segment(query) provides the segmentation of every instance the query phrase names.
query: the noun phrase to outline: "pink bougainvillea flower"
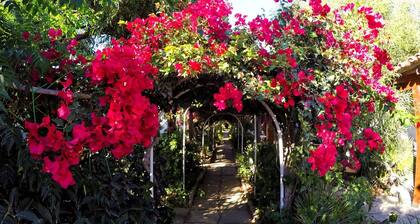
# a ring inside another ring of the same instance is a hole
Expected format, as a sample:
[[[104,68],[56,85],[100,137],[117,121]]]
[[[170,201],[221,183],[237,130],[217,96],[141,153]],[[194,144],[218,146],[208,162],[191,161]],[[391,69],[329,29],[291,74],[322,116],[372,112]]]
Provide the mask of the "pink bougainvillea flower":
[[[58,109],[57,108],[57,113],[58,117],[64,120],[68,120],[67,119],[71,112],[67,105],[63,103],[62,103]]]
[[[201,63],[191,60],[188,63],[189,66],[192,71],[197,72],[197,73],[201,71]]]
[[[295,18],[294,17],[291,21],[290,26],[291,26],[293,30],[296,35],[304,35],[305,33],[305,29],[300,27],[302,26],[301,25],[299,21]]]
[[[183,65],[179,63],[176,63],[174,66],[176,70],[178,73],[178,74],[182,74],[184,70]]]
[[[389,63],[390,62],[390,58],[386,50],[384,49],[379,48],[378,46],[374,46],[373,50],[374,52],[374,57],[378,60],[380,64],[385,65]]]
[[[132,153],[133,149],[133,145],[130,145],[118,144],[115,148],[111,150],[111,151],[113,155],[116,159],[120,159],[129,154]]]
[[[248,16],[237,13],[236,15],[235,13],[236,23],[235,21],[235,26],[242,26],[246,25],[246,17]]]
[[[44,157],[44,165],[43,172],[52,174],[52,179],[58,183],[62,188],[67,189],[69,186],[77,184],[76,183],[70,170],[70,165],[67,160],[61,160],[58,158],[52,162],[48,157]]]
[[[56,60],[61,57],[61,53],[59,52],[54,48],[49,48],[49,49],[42,51],[41,54],[44,58],[49,60],[51,61]]]
[[[78,41],[76,39],[72,39],[66,47],[67,51],[72,55],[76,55],[76,51],[75,48],[78,44]]]
[[[371,29],[376,29],[385,27],[384,26],[384,21],[382,16],[380,13],[376,13],[372,11],[374,10],[370,7],[361,6],[358,10],[359,13],[364,14],[366,19],[368,23],[368,27]]]
[[[28,31],[24,31],[23,33],[22,31],[22,38],[24,41],[28,41],[30,37],[30,33]]]
[[[235,87],[232,82],[227,82],[229,83],[225,83],[225,85],[219,89],[219,92],[214,94],[214,106],[216,106],[219,111],[224,110],[229,106],[229,104],[235,108],[238,112],[241,112],[243,108],[242,100],[242,96],[243,96],[242,92]]]
[[[333,167],[336,162],[336,156],[337,152],[335,144],[321,144],[317,149],[310,152],[310,156],[307,161],[311,164],[311,169],[314,170],[318,170],[319,176],[323,176]]]
[[[365,138],[367,142],[367,146],[371,149],[369,150],[375,150],[381,152],[383,152],[384,148],[382,139],[378,133],[374,131],[370,128],[366,128],[363,132],[364,138]]]
[[[317,15],[326,16],[330,11],[330,7],[326,4],[322,5],[322,0],[309,0],[309,5],[312,7],[313,15]]]
[[[50,28],[48,31],[48,37],[49,37],[51,41],[55,41],[57,38],[62,36],[62,30],[58,28],[59,29]]]
[[[79,54],[77,57],[78,61],[83,65],[87,63],[87,59],[82,55]]]
[[[39,158],[43,153],[47,151],[51,151],[55,152],[59,151],[62,146],[64,142],[64,138],[62,132],[56,129],[55,125],[51,124],[50,117],[47,116],[42,119],[42,123],[38,124],[27,121],[25,121],[25,128],[29,131],[28,136],[29,150],[31,155],[35,158]]]
[[[73,102],[73,92],[71,90],[67,89],[67,90],[60,91],[58,94],[58,98],[59,97],[67,104],[69,104]]]
[[[73,126],[72,133],[72,140],[69,142],[74,145],[75,145],[84,143],[89,137],[91,135],[91,131],[82,123],[83,124],[77,124]]]
[[[160,83],[159,66],[173,66],[170,70],[183,74],[221,74],[219,65],[226,61],[241,64],[233,67],[245,71],[237,76],[237,85],[245,86],[251,97],[257,96],[273,102],[286,109],[298,107],[296,111],[307,110],[317,140],[313,142],[308,160],[310,167],[322,176],[332,169],[339,159],[344,166],[358,169],[361,165],[357,155],[370,151],[383,151],[384,145],[379,133],[370,128],[359,127],[353,124],[355,119],[367,112],[373,112],[375,104],[372,99],[395,102],[394,90],[381,84],[383,66],[392,69],[388,53],[377,46],[379,32],[383,25],[382,17],[367,7],[361,7],[356,13],[353,3],[335,10],[331,18],[325,18],[331,9],[320,0],[308,0],[312,12],[294,10],[280,13],[278,18],[266,18],[259,16],[247,23],[244,15],[236,15],[236,27],[233,31],[227,19],[233,8],[223,0],[198,0],[189,4],[182,10],[169,15],[163,13],[145,18],[139,18],[127,23],[129,38],[112,39],[110,46],[96,52],[92,60],[77,53],[78,41],[64,38],[61,30],[52,28],[48,30],[49,43],[42,43],[41,54],[52,65],[42,76],[35,65],[27,69],[36,75],[32,81],[53,82],[63,75],[68,76],[57,96],[63,101],[55,114],[59,118],[68,119],[70,112],[68,106],[75,100],[71,88],[73,79],[69,74],[79,74],[81,69],[86,69],[85,82],[78,76],[74,81],[77,85],[84,84],[76,90],[92,90],[94,106],[91,117],[77,116],[77,124],[67,121],[65,125],[73,125],[72,131],[54,124],[48,116],[40,123],[25,122],[25,127],[28,131],[28,145],[31,156],[44,162],[44,172],[51,174],[53,180],[65,189],[75,183],[71,170],[72,166],[79,164],[83,150],[89,150],[94,153],[108,149],[117,160],[132,153],[136,144],[147,148],[159,130],[159,108],[152,103],[148,93],[153,92],[155,83]],[[215,107],[219,110],[233,108],[240,113],[243,109],[243,91],[229,81],[213,95]],[[182,44],[190,44],[194,46],[192,53],[168,63],[160,54],[165,46],[176,44],[172,40],[181,40],[178,34],[182,34]],[[318,81],[330,73],[336,75],[342,72],[346,74],[338,78],[339,83],[316,87]],[[356,29],[348,26],[347,21],[351,13],[361,18]],[[23,39],[41,40],[41,35],[22,34]],[[317,59],[326,59],[320,69]],[[230,49],[234,50],[238,57],[226,53]],[[32,58],[27,58],[25,64],[34,64]],[[325,58],[326,52],[334,57]],[[313,70],[304,66],[314,66]],[[308,52],[304,49],[317,49]],[[311,35],[303,37],[308,31]],[[309,46],[305,44],[318,44]]]
[[[59,83],[63,86],[63,89],[67,89],[68,88],[72,85],[73,81],[73,79],[72,75],[68,75],[65,80],[65,81]]]
[[[367,108],[368,112],[375,112],[375,105],[373,101],[370,101],[365,104]]]
[[[356,140],[355,143],[356,148],[358,149],[360,153],[364,153],[367,145],[366,146],[366,141],[362,140],[358,139],[360,140]]]

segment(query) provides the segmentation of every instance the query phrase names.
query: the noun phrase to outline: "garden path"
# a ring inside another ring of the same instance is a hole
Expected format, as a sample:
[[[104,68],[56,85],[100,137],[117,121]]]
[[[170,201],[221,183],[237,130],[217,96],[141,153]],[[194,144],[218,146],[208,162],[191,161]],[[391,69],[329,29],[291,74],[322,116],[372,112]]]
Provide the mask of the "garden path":
[[[395,214],[398,218],[395,224],[416,224],[420,223],[420,208],[405,204],[398,203],[398,197],[390,196],[379,196],[374,200],[371,208],[368,215],[371,220],[379,223],[386,223],[391,213]]]
[[[216,158],[214,162],[207,165],[207,172],[201,185],[201,188],[205,193],[203,197],[197,197],[184,222],[186,224],[240,224],[251,223],[251,216],[247,204],[246,198],[240,180],[237,176],[237,168],[234,159],[234,151],[230,143],[226,142],[225,144],[221,145],[216,148]]]

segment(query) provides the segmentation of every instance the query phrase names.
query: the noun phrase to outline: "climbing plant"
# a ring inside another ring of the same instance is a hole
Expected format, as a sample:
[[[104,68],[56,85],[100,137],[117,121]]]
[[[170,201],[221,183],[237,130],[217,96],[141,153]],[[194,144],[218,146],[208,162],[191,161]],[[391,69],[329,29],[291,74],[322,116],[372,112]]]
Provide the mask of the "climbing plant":
[[[108,149],[117,160],[132,153],[135,145],[149,147],[157,133],[159,125],[158,117],[160,102],[171,101],[171,96],[160,93],[159,87],[182,82],[192,83],[204,76],[217,81],[220,91],[206,101],[209,105],[214,104],[219,111],[233,106],[238,112],[242,110],[242,100],[263,100],[271,103],[285,113],[292,111],[298,114],[301,123],[309,124],[308,131],[301,137],[310,143],[306,148],[308,154],[307,163],[322,176],[332,169],[341,167],[360,168],[359,154],[382,152],[385,147],[374,125],[364,118],[364,114],[379,110],[390,110],[396,101],[393,90],[381,81],[383,68],[392,70],[388,54],[377,40],[378,33],[384,26],[381,15],[366,7],[355,8],[353,4],[348,4],[333,11],[319,0],[311,0],[307,4],[282,4],[286,8],[274,18],[257,17],[247,23],[243,15],[235,15],[236,21],[235,26],[231,26],[227,19],[231,11],[231,6],[222,0],[200,0],[190,4],[182,10],[168,15],[163,13],[127,22],[126,27],[130,34],[128,38],[113,39],[110,46],[96,52],[93,57],[79,53],[77,40],[62,37],[60,28],[51,28],[43,38],[44,42],[36,42],[29,33],[23,35],[24,40],[39,46],[48,73],[39,73],[28,60],[21,65],[28,75],[31,85],[40,86],[50,82],[57,92],[58,100],[47,108],[42,108],[42,120],[34,109],[31,118],[25,121],[29,150],[33,158],[43,164],[43,172],[50,173],[53,179],[64,188],[77,184],[72,172],[88,152],[95,153]],[[346,22],[357,18],[358,24]]]

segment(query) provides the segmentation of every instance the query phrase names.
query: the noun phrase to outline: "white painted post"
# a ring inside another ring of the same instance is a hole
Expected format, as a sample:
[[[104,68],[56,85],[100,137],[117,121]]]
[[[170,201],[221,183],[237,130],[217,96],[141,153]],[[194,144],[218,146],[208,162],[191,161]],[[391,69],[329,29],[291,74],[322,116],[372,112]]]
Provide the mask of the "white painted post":
[[[278,122],[276,116],[268,105],[263,101],[259,100],[268,112],[272,119],[275,125],[277,131],[278,143],[279,164],[280,168],[280,209],[284,209],[284,185],[283,181],[284,175],[284,163],[283,146],[282,135],[280,127]]]
[[[206,151],[204,149],[204,145],[205,135],[204,137],[205,133],[204,131],[205,129],[205,125],[203,126],[202,135],[202,144],[201,151],[203,155],[202,159],[202,163],[206,157]]]
[[[240,135],[239,128],[239,124],[236,125],[237,140],[237,146],[239,149],[240,145]]]
[[[240,122],[241,126],[241,151],[242,155],[244,152],[244,147],[243,143],[244,137],[244,129],[241,123]]]
[[[185,162],[186,158],[185,159],[186,155],[186,115],[190,108],[191,107],[188,107],[183,114],[183,128],[182,149],[182,163],[183,181],[183,190],[185,190],[185,184],[186,166]]]
[[[211,128],[212,134],[212,138],[210,144],[211,142],[211,146],[213,152],[215,149],[214,145],[215,147],[215,129],[213,124],[212,126],[212,130]]]
[[[258,116],[254,115],[254,179],[254,186],[253,188],[254,192],[254,196],[256,196],[256,187],[257,163],[257,117]]]
[[[152,140],[152,144],[150,148],[151,152],[150,150],[150,165],[149,163],[150,169],[150,180],[152,184],[151,191],[151,198],[154,198],[154,149],[153,142]]]

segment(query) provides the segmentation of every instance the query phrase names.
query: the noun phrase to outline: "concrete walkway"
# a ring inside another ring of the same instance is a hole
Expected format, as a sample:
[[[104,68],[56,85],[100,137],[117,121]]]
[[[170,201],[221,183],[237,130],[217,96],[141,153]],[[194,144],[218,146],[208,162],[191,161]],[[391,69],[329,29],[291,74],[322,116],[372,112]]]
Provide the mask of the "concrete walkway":
[[[207,164],[207,173],[201,185],[201,188],[205,193],[203,197],[197,197],[184,222],[186,224],[240,224],[251,223],[251,218],[241,183],[240,179],[236,176],[237,172],[237,168],[234,162],[234,153],[230,144],[225,144],[217,147],[216,159],[214,163]]]
[[[379,223],[387,223],[383,221],[388,219],[390,214],[393,213],[397,215],[398,217],[396,224],[413,224],[420,223],[420,208],[414,207],[410,205],[405,204],[401,204],[398,202],[398,198],[393,197],[389,196],[378,196],[374,201],[368,215],[370,219]]]

